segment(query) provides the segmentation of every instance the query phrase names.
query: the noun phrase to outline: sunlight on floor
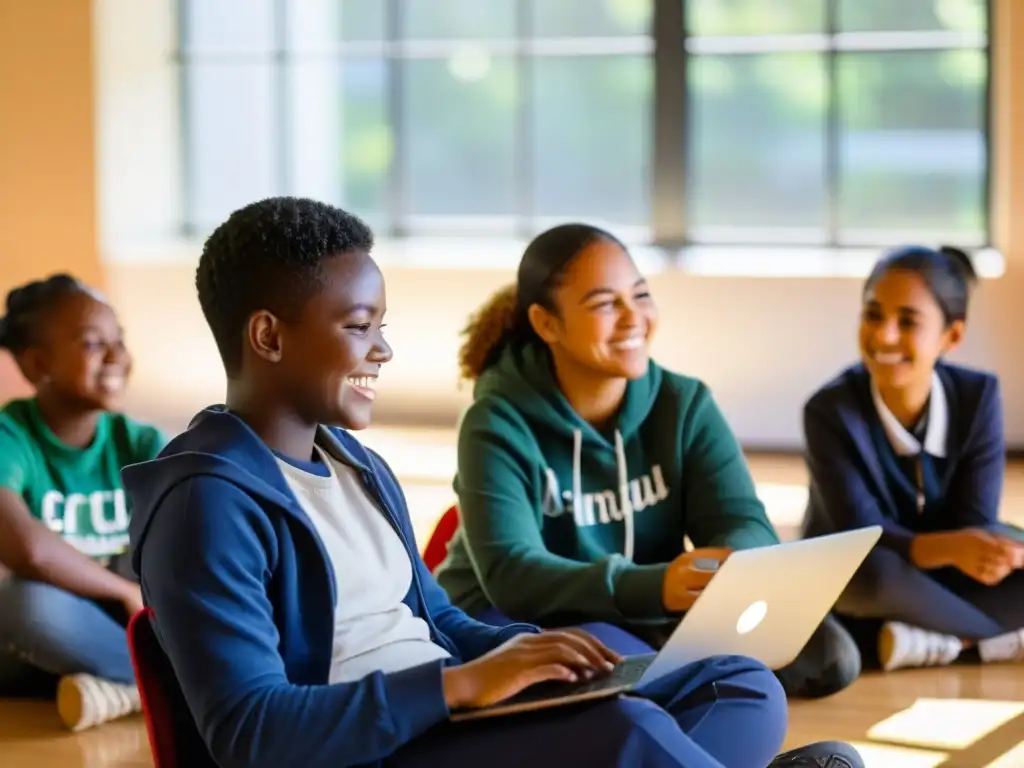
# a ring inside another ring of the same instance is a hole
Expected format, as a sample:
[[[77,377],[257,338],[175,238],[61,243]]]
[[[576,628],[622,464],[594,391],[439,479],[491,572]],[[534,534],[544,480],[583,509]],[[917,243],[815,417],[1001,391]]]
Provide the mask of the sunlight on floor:
[[[446,430],[394,430],[382,428],[362,431],[358,435],[361,442],[381,455],[399,478],[403,481],[433,482],[451,484],[457,464],[456,432]]]
[[[1021,768],[1024,764],[1024,741],[1018,744],[982,768]]]
[[[878,740],[918,747],[952,750],[964,749],[1024,712],[1024,703],[1016,702],[981,700],[968,700],[918,699],[912,706],[878,723],[868,730],[867,737],[874,741]]]
[[[868,741],[851,742],[860,752],[867,768],[934,768],[955,761],[956,753],[969,748],[994,731],[1024,713],[1024,702],[977,700],[935,699],[921,698],[909,707],[875,724],[866,733]],[[1021,768],[1024,764],[1024,741],[991,762],[980,768]]]
[[[950,755],[946,753],[875,744],[866,742],[850,742],[860,753],[865,762],[866,768],[936,768],[946,761]]]
[[[768,517],[776,526],[799,526],[803,519],[808,497],[808,487],[778,483],[756,483],[758,496],[765,506]]]

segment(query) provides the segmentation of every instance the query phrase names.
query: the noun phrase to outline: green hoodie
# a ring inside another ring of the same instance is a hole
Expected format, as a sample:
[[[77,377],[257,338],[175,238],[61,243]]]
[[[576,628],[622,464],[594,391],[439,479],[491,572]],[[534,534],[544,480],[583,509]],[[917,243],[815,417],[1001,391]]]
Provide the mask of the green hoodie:
[[[669,372],[652,362],[645,377],[629,383],[621,409],[608,434],[602,434],[578,416],[558,389],[545,348],[529,346],[507,352],[477,382],[473,403],[464,415],[459,429],[457,491],[462,522],[437,577],[457,606],[474,615],[492,606],[513,619],[537,622],[567,616],[586,621],[659,622],[668,618],[661,600],[666,565],[683,551],[685,535],[695,547],[724,546],[741,550],[779,542],[758,497],[739,445],[704,383]]]

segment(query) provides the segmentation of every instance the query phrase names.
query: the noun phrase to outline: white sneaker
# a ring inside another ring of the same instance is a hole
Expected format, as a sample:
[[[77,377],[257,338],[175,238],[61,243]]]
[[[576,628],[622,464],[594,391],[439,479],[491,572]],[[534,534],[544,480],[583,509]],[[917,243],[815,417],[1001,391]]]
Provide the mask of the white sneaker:
[[[1022,629],[980,641],[978,645],[978,650],[981,660],[986,663],[1015,662],[1024,661],[1024,629]]]
[[[898,622],[886,622],[879,635],[878,646],[879,659],[883,670],[888,671],[909,667],[942,666],[952,663],[959,655],[963,649],[961,641],[955,637],[923,629]]]
[[[73,731],[79,731],[141,711],[141,702],[137,686],[122,684],[85,674],[76,674],[63,677],[59,682],[57,693],[57,706],[59,715],[66,726]]]

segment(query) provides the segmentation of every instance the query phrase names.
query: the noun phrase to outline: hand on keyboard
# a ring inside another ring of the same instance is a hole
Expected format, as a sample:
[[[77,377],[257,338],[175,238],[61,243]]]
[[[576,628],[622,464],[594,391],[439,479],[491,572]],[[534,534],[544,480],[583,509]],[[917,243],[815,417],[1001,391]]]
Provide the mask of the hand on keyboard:
[[[600,673],[609,674],[623,658],[586,632],[575,629],[563,629],[534,634],[517,635],[495,650],[469,663],[444,670],[443,675],[445,699],[450,709],[488,706],[508,699],[531,685],[547,681],[575,682],[581,679],[589,679]]]

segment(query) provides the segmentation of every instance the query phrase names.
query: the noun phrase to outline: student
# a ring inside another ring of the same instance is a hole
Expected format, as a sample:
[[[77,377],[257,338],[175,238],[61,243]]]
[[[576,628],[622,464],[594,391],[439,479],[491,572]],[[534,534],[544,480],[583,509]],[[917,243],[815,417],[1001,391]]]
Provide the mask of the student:
[[[470,322],[461,356],[462,375],[476,382],[473,405],[465,412],[459,431],[457,491],[461,523],[437,578],[458,607],[492,624],[510,618],[552,626],[583,622],[622,652],[651,650],[632,634],[659,645],[713,574],[694,567],[698,560],[723,560],[730,550],[777,544],[779,540],[758,498],[741,449],[704,383],[663,369],[650,359],[648,349],[657,325],[657,311],[647,283],[623,245],[609,233],[585,224],[566,224],[542,233],[527,247],[519,267],[517,284],[491,298]],[[819,629],[797,660],[778,674],[790,696],[825,696],[845,687],[859,675],[859,655],[851,638],[831,617]],[[685,536],[697,549],[683,552]]]
[[[890,252],[876,264],[864,287],[859,339],[862,362],[847,369],[812,396],[803,411],[811,494],[803,527],[806,537],[878,524],[884,531],[880,544],[870,554],[835,607],[839,614],[864,621],[849,621],[871,661],[876,657],[883,669],[949,664],[969,646],[984,661],[1024,661],[1024,548],[1018,531],[997,522],[1005,465],[1003,419],[998,380],[994,375],[945,362],[942,358],[958,346],[965,332],[969,298],[976,276],[968,258],[962,251],[911,246]]]
[[[779,685],[765,668],[748,658],[720,657],[686,667],[640,697],[458,726],[447,722],[452,709],[501,701],[534,682],[589,676],[619,658],[580,630],[542,633],[530,625],[492,627],[476,622],[451,605],[418,557],[403,494],[387,464],[348,433],[368,426],[379,370],[393,355],[382,333],[386,302],[383,276],[371,258],[372,232],[356,217],[320,202],[274,197],[239,209],[207,239],[197,272],[198,296],[228,374],[226,405],[209,407],[155,460],[123,471],[136,511],[131,530],[133,556],[147,604],[155,611],[155,628],[203,739],[219,766],[355,766],[519,765],[760,766],[770,762],[786,731],[786,705]],[[779,765],[815,765],[788,754]]]
[[[125,630],[126,620],[142,606],[141,592],[121,554],[127,549],[130,512],[120,480],[122,466],[155,457],[165,441],[160,431],[112,411],[130,375],[131,363],[114,310],[103,297],[71,276],[60,274],[16,288],[6,296],[6,316],[0,320],[0,346],[10,352],[35,391],[34,397],[10,401],[0,411],[0,562],[11,574],[0,578],[0,696],[44,693],[58,679],[58,710],[67,727],[78,730],[140,710]]]

